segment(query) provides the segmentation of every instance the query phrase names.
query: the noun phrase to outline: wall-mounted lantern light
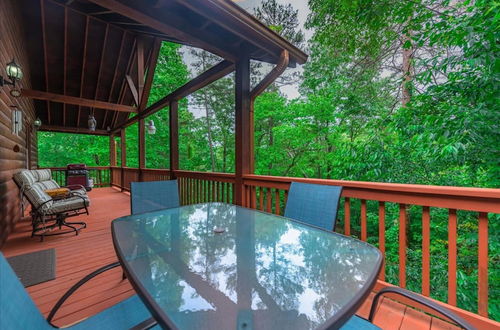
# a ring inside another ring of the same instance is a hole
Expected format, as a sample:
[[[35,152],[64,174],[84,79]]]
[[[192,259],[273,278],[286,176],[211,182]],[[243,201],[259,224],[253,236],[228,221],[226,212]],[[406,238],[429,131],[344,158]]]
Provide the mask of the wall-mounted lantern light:
[[[11,123],[12,127],[12,133],[18,136],[22,129],[23,121],[22,116],[22,112],[15,106],[11,106],[12,108],[12,119]]]
[[[97,122],[93,115],[91,115],[93,114],[89,115],[88,120],[88,127],[90,131],[95,131],[96,129]]]
[[[154,122],[155,121],[151,120],[148,122],[147,129],[148,133],[152,135],[154,135],[156,132],[156,128],[154,124]]]
[[[16,81],[19,81],[23,76],[22,70],[20,66],[16,63],[14,59],[12,59],[12,61],[8,63],[6,67],[6,71],[7,75],[10,80],[11,81],[7,80],[2,76],[0,76],[0,87],[6,85],[11,85],[14,87],[10,92],[11,95],[15,97],[19,97],[22,93],[17,89],[15,87]]]

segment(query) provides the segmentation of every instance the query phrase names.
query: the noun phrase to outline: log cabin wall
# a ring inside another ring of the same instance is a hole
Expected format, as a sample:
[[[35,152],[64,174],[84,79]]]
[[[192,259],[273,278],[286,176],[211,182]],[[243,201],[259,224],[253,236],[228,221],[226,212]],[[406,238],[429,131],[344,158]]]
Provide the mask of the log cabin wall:
[[[16,222],[20,220],[21,214],[19,191],[12,179],[13,174],[24,168],[35,168],[37,163],[37,150],[36,131],[31,127],[35,117],[35,110],[33,101],[24,97],[14,98],[9,93],[11,86],[0,87],[0,248],[13,228]],[[18,0],[0,0],[0,74],[6,79],[5,65],[14,58],[21,65],[24,76],[16,87],[21,88],[30,88],[29,65],[27,47]],[[23,127],[18,137],[11,132],[11,126],[12,110],[11,106],[15,106],[23,112]]]

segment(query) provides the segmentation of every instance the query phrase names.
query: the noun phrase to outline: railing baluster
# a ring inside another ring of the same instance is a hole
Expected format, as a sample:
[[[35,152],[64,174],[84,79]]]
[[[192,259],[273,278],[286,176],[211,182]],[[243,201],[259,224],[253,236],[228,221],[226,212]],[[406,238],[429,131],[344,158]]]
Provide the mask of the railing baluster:
[[[350,236],[351,235],[350,230],[350,198],[346,197],[345,199],[344,206],[344,233],[346,236]]]
[[[488,317],[488,217],[487,213],[479,212],[478,239],[478,313],[484,317]]]
[[[422,212],[422,294],[426,296],[430,296],[430,208],[424,205]]]
[[[275,214],[280,215],[280,193],[279,189],[276,188],[275,191]]]
[[[406,289],[406,250],[407,246],[406,241],[406,223],[407,219],[406,212],[406,204],[399,204],[399,286]]]
[[[361,202],[361,239],[362,241],[366,241],[367,239],[367,217],[366,200],[362,199]]]
[[[457,277],[456,273],[457,251],[456,244],[457,246],[457,217],[455,209],[449,209],[448,234],[448,304],[456,307],[456,285]]]
[[[379,220],[379,248],[383,256],[383,261],[382,266],[379,275],[379,279],[383,281],[385,281],[385,202],[380,201],[379,204],[378,212]]]
[[[270,188],[266,188],[266,203],[267,205],[266,210],[268,213],[272,213],[272,202],[271,198],[272,198],[271,190]]]
[[[263,188],[261,187],[259,187],[259,193],[260,191],[259,200],[259,207],[262,212],[264,209],[264,201]]]

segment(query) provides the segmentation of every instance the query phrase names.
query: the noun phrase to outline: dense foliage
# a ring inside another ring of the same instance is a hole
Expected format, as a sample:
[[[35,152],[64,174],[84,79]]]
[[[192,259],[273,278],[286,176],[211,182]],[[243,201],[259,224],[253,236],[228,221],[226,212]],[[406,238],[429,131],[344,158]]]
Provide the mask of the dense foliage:
[[[349,0],[308,0],[311,12],[306,25],[314,33],[307,46],[310,57],[300,80],[300,98],[289,100],[278,88],[297,81],[297,71],[288,72],[255,101],[255,154],[257,174],[406,183],[486,187],[499,187],[500,183],[499,34],[500,4],[494,0],[459,1],[437,0],[398,1],[384,0],[353,1]],[[196,93],[180,106],[180,137],[181,169],[200,171],[234,172],[234,83],[231,75]],[[94,165],[109,165],[107,138],[39,133],[40,166],[63,166],[76,161]],[[458,306],[473,311],[477,309],[477,213],[458,212],[458,241]],[[189,68],[182,60],[182,51],[194,59],[191,65],[194,76],[212,66],[219,59],[203,51],[189,50],[165,43],[162,48],[150,102],[157,100],[188,80]],[[431,295],[446,302],[447,291],[447,210],[432,210],[431,247]],[[304,46],[304,38],[294,8],[269,0],[255,10],[256,15],[275,31],[288,37],[299,46]],[[409,288],[419,292],[421,283],[421,208],[411,207],[407,211],[409,217],[407,274]],[[147,168],[168,168],[168,111],[164,109],[152,117],[158,129],[156,135],[147,135]],[[500,321],[499,218],[493,215],[490,219],[490,316]],[[398,232],[397,205],[388,204],[386,238],[388,243],[386,272],[388,281],[397,284],[398,261],[397,242]],[[137,125],[127,128],[127,166],[137,166]],[[369,236],[373,244],[378,244],[377,204],[368,202]],[[252,63],[252,83],[261,79],[265,70],[260,64]],[[359,206],[353,205],[353,219],[359,219]],[[359,222],[354,221],[354,234],[359,234]]]

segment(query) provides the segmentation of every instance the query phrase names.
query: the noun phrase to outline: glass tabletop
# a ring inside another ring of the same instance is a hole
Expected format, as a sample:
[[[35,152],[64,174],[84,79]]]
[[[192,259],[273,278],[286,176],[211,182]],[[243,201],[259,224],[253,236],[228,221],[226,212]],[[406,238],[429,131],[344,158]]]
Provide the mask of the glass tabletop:
[[[204,203],[120,218],[113,221],[112,226],[114,245],[120,260],[132,284],[153,315],[162,326],[183,329],[310,329],[341,325],[353,314],[373,287],[382,262],[382,255],[375,247],[360,241],[271,214],[222,203]]]

